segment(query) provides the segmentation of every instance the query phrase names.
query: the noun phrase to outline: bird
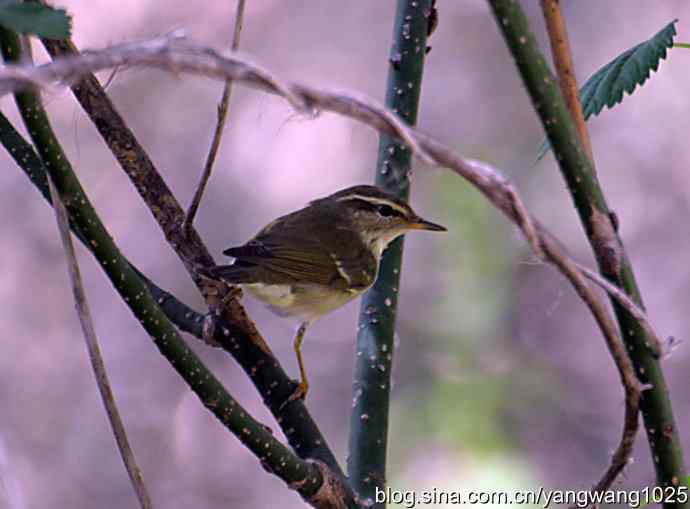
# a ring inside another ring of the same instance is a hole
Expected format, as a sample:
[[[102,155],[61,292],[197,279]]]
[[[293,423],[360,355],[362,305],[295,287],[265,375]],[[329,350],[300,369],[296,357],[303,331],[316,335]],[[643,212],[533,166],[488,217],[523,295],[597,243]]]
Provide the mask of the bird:
[[[316,320],[359,296],[375,283],[384,249],[396,238],[412,230],[446,231],[445,227],[423,219],[404,201],[378,187],[370,185],[356,185],[312,201],[303,208],[278,218],[268,224],[245,244],[223,250],[223,254],[234,258],[234,262],[227,265],[218,265],[208,269],[206,275],[233,285],[238,285],[264,304],[277,315],[297,320],[299,324],[293,345],[299,368],[300,382],[288,401],[306,398],[309,385],[301,350],[307,327]]]

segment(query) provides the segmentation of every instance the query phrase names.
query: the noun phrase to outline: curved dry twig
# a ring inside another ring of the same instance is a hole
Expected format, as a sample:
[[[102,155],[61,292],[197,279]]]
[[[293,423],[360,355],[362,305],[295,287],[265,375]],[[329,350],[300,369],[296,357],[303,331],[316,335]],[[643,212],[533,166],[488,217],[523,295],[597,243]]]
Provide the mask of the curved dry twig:
[[[639,401],[640,386],[617,330],[605,305],[590,288],[585,278],[589,279],[601,287],[636,318],[649,332],[653,329],[644,311],[614,286],[578,264],[570,258],[555,237],[531,217],[518,194],[505,177],[495,168],[483,162],[465,159],[440,142],[416,129],[406,126],[380,104],[363,96],[349,92],[328,90],[280,80],[245,56],[235,53],[224,56],[212,49],[192,42],[176,33],[149,40],[110,47],[102,50],[85,52],[78,56],[58,60],[39,66],[9,66],[0,70],[0,95],[24,85],[45,87],[76,81],[82,74],[117,66],[149,66],[177,72],[185,72],[225,80],[234,80],[282,96],[299,111],[319,110],[335,112],[358,120],[378,130],[401,138],[417,156],[430,163],[445,167],[466,179],[479,190],[522,231],[535,255],[553,264],[566,276],[592,313],[607,342],[626,390],[626,422],[630,421]],[[624,448],[623,440],[616,455]],[[657,352],[659,345],[649,345]]]
[[[221,99],[217,107],[217,121],[211,144],[201,176],[200,180],[189,207],[182,228],[186,235],[191,232],[191,227],[193,223],[204,193],[211,175],[212,171],[220,145],[226,121],[232,89],[232,81],[228,79],[225,83]],[[246,0],[239,0],[237,4],[231,49],[235,52],[239,47],[240,36],[243,24]]]
[[[653,343],[647,345],[658,357],[662,357],[665,352],[664,344],[657,334],[655,330],[651,327],[645,314],[625,292],[593,270],[581,264],[576,264],[579,271],[588,279],[601,288],[607,293],[612,296],[628,310],[639,322],[645,329]]]
[[[552,55],[561,92],[579,136],[581,144],[593,166],[594,160],[591,142],[582,111],[571,49],[565,20],[558,0],[542,0],[541,4],[551,48]],[[612,456],[609,465],[594,488],[594,492],[602,492],[610,488],[616,478],[630,460],[639,424],[640,393],[630,391],[626,385],[626,404],[623,431],[617,450]],[[616,294],[619,301],[626,300],[633,304],[631,313],[646,330],[645,340],[656,344],[646,346],[656,350],[659,357],[661,351],[660,343],[653,329],[647,326],[647,321],[636,312],[638,308],[625,292],[621,291],[615,284],[611,283],[597,273],[577,264],[577,267],[586,277],[612,295]],[[625,358],[629,357],[625,351]]]
[[[193,43],[177,32],[143,41],[113,46],[100,50],[86,51],[77,56],[64,58],[38,66],[6,66],[0,70],[0,96],[21,87],[30,86],[46,87],[74,82],[84,74],[118,66],[149,66],[177,72],[185,72],[225,80],[234,80],[282,96],[300,111],[312,109],[335,112],[358,120],[376,129],[399,137],[408,144],[413,152],[434,164],[446,167],[469,181],[520,228],[537,256],[541,256],[539,245],[543,243],[544,227],[538,228],[515,190],[497,169],[483,162],[464,158],[440,142],[416,129],[405,126],[380,104],[366,97],[348,92],[322,89],[301,84],[284,82],[239,53],[224,56],[209,47]],[[646,314],[629,299],[624,299],[608,285],[603,288],[646,326],[652,329]],[[551,261],[554,256],[569,259],[561,247],[556,247],[552,254],[546,257]]]
[[[47,181],[56,217],[59,232],[67,260],[68,272],[71,282],[77,312],[99,391],[122,459],[139,502],[142,509],[151,509],[153,505],[141,470],[138,465],[117,406],[101,353],[86,296],[74,247],[71,238],[68,214],[51,177],[47,177]]]

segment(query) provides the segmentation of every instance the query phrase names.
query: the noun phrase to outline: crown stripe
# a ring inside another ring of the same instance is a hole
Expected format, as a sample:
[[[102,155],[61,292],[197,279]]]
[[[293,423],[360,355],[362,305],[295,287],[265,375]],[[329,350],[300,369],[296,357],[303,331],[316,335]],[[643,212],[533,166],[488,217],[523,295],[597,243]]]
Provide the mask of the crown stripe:
[[[375,205],[387,205],[399,211],[404,215],[409,215],[409,210],[392,201],[385,198],[379,198],[357,194],[351,194],[338,198],[337,201],[344,201],[359,200],[374,204]]]

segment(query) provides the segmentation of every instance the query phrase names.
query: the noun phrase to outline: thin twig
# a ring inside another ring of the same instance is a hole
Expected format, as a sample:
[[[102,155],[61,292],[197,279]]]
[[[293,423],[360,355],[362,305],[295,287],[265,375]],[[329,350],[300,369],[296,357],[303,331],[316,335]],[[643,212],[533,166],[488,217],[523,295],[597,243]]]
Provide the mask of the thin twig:
[[[99,345],[80,271],[76,254],[70,233],[69,217],[52,178],[46,173],[46,181],[50,198],[53,205],[59,234],[66,258],[68,275],[70,280],[75,306],[97,385],[119,452],[140,505],[144,509],[152,509],[152,502],[141,470],[138,465],[115,400]],[[33,64],[33,58],[30,43],[25,35],[21,39],[22,63]]]
[[[116,404],[98,342],[81,276],[79,267],[69,230],[69,222],[67,213],[51,178],[47,179],[61,239],[67,260],[68,272],[72,287],[77,312],[99,391],[122,459],[142,509],[149,509],[153,507],[142,473],[137,463]]]
[[[579,92],[566,24],[560,5],[560,0],[542,0],[541,4],[561,92],[576,128],[583,148],[591,161],[593,172],[595,167],[591,142],[585,121],[579,96]],[[608,467],[595,486],[594,491],[605,491],[611,486],[617,476],[628,463],[632,455],[634,442],[639,425],[638,418],[640,393],[631,394],[626,390],[626,404],[622,435],[616,451],[612,456]],[[626,294],[595,272],[578,265],[578,269],[589,279],[604,289],[610,294],[615,293],[618,298],[634,303]],[[645,326],[648,332],[647,337],[655,343],[654,347],[660,356],[661,344],[653,330]],[[646,322],[640,318],[636,304],[632,313],[642,325]]]
[[[199,183],[187,212],[185,220],[183,224],[183,232],[187,235],[193,223],[206,187],[211,175],[213,166],[218,152],[226,120],[232,88],[232,80],[226,80],[221,100],[217,109],[217,122],[211,145]],[[232,41],[231,46],[232,51],[238,50],[243,23],[245,4],[245,0],[238,0]]]
[[[645,314],[628,295],[619,288],[604,278],[598,273],[581,264],[576,265],[583,275],[621,303],[625,303],[626,308],[640,323],[646,330],[649,339],[652,342],[646,346],[655,353],[657,357],[661,357],[666,353],[664,345],[661,339],[657,335],[655,330],[650,325]]]
[[[584,117],[579,97],[579,92],[566,25],[560,6],[560,0],[542,0],[542,9],[550,42],[552,55],[559,81],[560,88],[579,134],[581,142],[591,161],[594,161],[591,143]]]

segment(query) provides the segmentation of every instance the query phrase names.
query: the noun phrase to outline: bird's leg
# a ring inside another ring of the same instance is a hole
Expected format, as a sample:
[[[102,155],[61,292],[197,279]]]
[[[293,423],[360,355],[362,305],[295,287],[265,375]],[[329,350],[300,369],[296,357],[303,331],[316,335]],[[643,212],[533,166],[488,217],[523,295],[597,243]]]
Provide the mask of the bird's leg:
[[[310,322],[303,322],[299,327],[293,343],[293,347],[297,358],[300,374],[300,382],[297,388],[285,403],[299,399],[305,400],[309,386],[302,356],[301,349],[302,344],[306,330]]]

